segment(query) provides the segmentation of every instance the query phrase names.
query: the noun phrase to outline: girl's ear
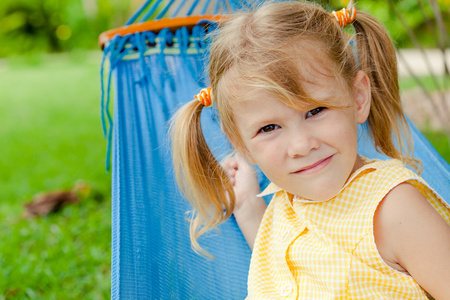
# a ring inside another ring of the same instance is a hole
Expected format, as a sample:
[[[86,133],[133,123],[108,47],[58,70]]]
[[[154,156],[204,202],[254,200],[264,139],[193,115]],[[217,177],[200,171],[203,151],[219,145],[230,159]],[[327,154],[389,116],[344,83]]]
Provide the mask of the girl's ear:
[[[370,81],[366,73],[362,71],[358,71],[353,83],[353,88],[354,96],[356,101],[357,109],[357,120],[358,124],[364,123],[367,119],[370,112],[371,100],[371,92]]]

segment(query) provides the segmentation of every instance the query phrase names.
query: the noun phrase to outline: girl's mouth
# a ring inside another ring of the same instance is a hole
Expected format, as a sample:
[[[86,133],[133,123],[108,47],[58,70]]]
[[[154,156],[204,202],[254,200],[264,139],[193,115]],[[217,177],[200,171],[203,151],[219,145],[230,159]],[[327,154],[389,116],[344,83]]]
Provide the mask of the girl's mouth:
[[[330,163],[333,156],[333,155],[330,156],[317,162],[313,164],[300,169],[298,171],[292,172],[295,174],[311,174],[321,170],[327,166]]]

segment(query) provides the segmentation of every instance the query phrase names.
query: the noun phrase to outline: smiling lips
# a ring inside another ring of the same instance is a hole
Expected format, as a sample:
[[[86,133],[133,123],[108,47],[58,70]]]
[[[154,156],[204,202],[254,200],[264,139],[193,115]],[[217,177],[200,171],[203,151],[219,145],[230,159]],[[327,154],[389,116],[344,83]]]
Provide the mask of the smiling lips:
[[[314,164],[300,169],[297,171],[293,172],[293,174],[310,174],[319,171],[327,166],[331,160],[333,156],[334,155],[332,155],[328,157],[322,160],[321,160]]]

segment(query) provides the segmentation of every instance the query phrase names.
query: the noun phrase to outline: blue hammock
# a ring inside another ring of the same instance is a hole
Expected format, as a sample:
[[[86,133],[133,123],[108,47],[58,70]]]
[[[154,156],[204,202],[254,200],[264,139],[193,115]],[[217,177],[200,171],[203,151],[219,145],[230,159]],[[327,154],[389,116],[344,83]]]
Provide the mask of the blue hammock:
[[[112,153],[110,163],[108,154],[107,166],[112,165],[112,299],[245,299],[247,278],[251,253],[233,217],[219,227],[220,232],[210,232],[200,238],[200,245],[214,256],[215,260],[208,259],[195,253],[190,246],[188,215],[191,207],[179,192],[174,179],[168,130],[168,120],[181,105],[189,101],[200,89],[209,85],[205,69],[208,48],[204,26],[196,26],[190,29],[180,28],[174,32],[166,28],[158,32],[139,32],[121,37],[117,36],[105,44],[102,71],[104,62],[109,61],[109,69],[102,98],[103,123]],[[450,194],[450,167],[435,150],[414,125],[410,123],[415,144],[415,156],[422,160],[424,167],[423,176],[437,192],[448,198]],[[219,159],[232,148],[221,133],[214,108],[205,108],[202,114],[202,125],[208,144]],[[136,22],[138,15],[144,15],[144,20],[158,12],[160,18],[168,13],[167,6],[154,8],[148,0],[126,25]],[[383,157],[374,150],[364,126],[360,127],[360,154],[370,157]],[[242,9],[242,1],[228,2],[218,0],[214,12]],[[109,114],[110,92],[114,93],[114,117]],[[197,1],[193,8],[200,8],[199,15],[211,8],[200,6]],[[262,189],[269,182],[258,172]],[[214,24],[208,21],[210,30],[214,30]],[[111,80],[115,88],[111,91]],[[178,7],[174,14],[180,14]]]

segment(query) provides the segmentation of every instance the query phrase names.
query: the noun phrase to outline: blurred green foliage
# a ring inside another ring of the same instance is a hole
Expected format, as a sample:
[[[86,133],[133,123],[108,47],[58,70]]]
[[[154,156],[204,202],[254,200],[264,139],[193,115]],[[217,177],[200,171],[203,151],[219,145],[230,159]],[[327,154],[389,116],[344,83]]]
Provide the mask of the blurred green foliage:
[[[389,5],[389,1],[385,0],[381,1],[371,0],[361,0],[357,2],[360,9],[369,12],[385,25],[391,36],[399,48],[410,48],[415,47],[407,32],[406,26],[399,19],[403,19],[412,32],[416,35],[421,45],[425,47],[432,48],[438,47],[439,37],[446,33],[439,31],[436,21],[436,16],[433,10],[431,3],[437,0],[392,0],[395,10]],[[446,28],[447,34],[450,32],[450,0],[439,0],[437,3],[441,16]],[[443,42],[449,42],[447,37],[447,41]],[[449,47],[448,43],[446,46]]]
[[[97,37],[102,32],[123,25],[128,18],[144,0],[1,0],[0,5],[0,57],[31,52],[58,52],[70,50],[75,48],[90,49],[97,48]],[[392,0],[395,6],[407,23],[418,36],[420,40],[426,47],[437,47],[437,30],[434,14],[430,4],[432,0]],[[359,8],[371,13],[385,24],[399,47],[409,47],[413,46],[405,28],[386,0],[360,0],[356,2]],[[438,0],[443,19],[446,24],[448,33],[450,30],[450,0]],[[339,9],[347,4],[348,0],[316,0],[329,9]]]
[[[87,49],[98,49],[97,43],[98,35],[102,32],[115,27],[121,26],[142,1],[138,0],[38,0],[1,0],[0,5],[0,57],[33,52],[62,52],[76,48]]]
[[[444,34],[440,32],[436,23],[436,15],[433,10],[432,3],[435,2],[439,8],[439,10],[446,27],[447,33],[450,32],[450,0],[358,0],[354,0],[359,9],[371,14],[384,24],[396,44],[398,48],[410,48],[415,47],[408,33],[407,26],[416,35],[422,46],[432,48],[438,47],[438,36]],[[315,0],[326,7],[337,10],[346,6],[349,0]],[[406,26],[402,23],[400,19],[404,19]],[[449,42],[447,37],[447,43]]]

